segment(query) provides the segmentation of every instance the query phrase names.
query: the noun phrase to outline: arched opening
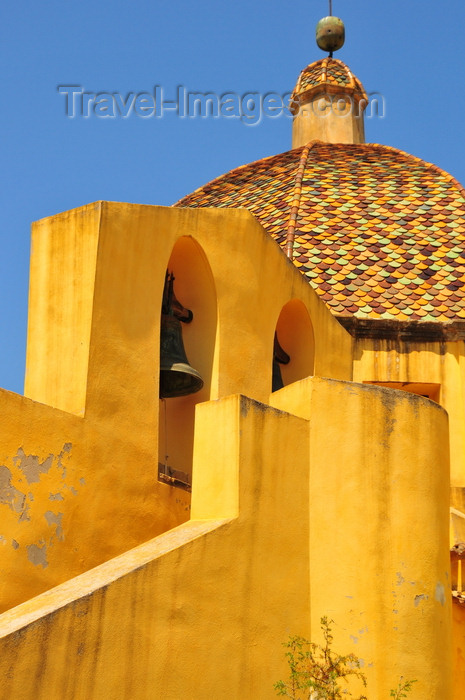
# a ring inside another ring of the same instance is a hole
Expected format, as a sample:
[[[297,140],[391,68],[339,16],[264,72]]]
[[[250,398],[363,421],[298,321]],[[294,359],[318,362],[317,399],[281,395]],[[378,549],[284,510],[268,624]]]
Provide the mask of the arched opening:
[[[192,312],[192,322],[179,324],[188,364],[202,376],[203,386],[199,391],[182,396],[160,399],[159,424],[159,480],[189,490],[192,482],[192,468],[195,408],[196,404],[210,399],[211,384],[217,321],[217,304],[215,287],[210,267],[202,248],[191,237],[181,237],[174,246],[167,268],[174,278],[173,288],[177,301],[186,309]]]
[[[274,351],[274,363],[275,377],[278,364],[283,386],[284,386],[314,374],[314,360],[315,348],[313,326],[307,309],[304,303],[296,298],[286,304],[282,309],[277,322]],[[275,379],[273,390],[279,388]],[[276,338],[280,347],[276,347]],[[287,363],[285,355],[290,358]],[[280,351],[284,351],[284,357]]]

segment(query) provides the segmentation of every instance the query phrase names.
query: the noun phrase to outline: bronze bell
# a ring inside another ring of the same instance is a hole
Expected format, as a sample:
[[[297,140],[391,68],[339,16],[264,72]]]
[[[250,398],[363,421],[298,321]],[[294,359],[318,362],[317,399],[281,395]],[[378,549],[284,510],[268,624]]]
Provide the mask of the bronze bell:
[[[184,396],[197,392],[203,387],[203,380],[199,372],[189,365],[183,344],[181,322],[189,323],[193,317],[192,312],[181,305],[176,298],[173,291],[174,275],[167,273],[165,281],[161,321],[160,346],[160,381],[159,394],[160,398],[168,398]]]

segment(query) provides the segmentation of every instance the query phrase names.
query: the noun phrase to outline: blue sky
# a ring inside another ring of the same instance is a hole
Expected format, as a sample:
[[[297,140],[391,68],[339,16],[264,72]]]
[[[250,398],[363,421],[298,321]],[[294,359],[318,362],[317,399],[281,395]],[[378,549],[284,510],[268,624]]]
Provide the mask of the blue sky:
[[[0,124],[2,164],[0,255],[0,325],[4,339],[0,346],[0,386],[22,394],[26,337],[30,222],[98,199],[169,205],[197,187],[236,166],[291,148],[291,119],[267,117],[253,127],[238,118],[181,118],[172,111],[160,117],[141,118],[133,112],[125,118],[66,117],[65,96],[56,90],[59,85],[77,85],[89,93],[153,93],[155,85],[162,87],[165,100],[174,99],[178,84],[190,92],[284,94],[292,89],[303,66],[324,56],[313,41],[316,22],[329,11],[327,0],[216,3],[212,1],[108,0],[45,0],[41,3],[22,0],[3,4],[0,25],[0,62],[2,73]],[[333,0],[333,13],[345,20],[347,44],[336,54],[359,77],[368,92],[379,92],[385,97],[385,117],[366,120],[367,141],[394,146],[441,166],[465,184],[464,122],[465,118],[465,45],[459,34],[465,23],[465,5],[462,0],[448,2]]]

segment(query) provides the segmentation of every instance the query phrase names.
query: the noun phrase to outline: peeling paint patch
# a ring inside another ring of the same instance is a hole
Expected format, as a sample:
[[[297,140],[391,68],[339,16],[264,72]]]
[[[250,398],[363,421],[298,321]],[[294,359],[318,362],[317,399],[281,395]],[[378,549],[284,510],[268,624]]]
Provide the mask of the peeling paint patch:
[[[18,449],[16,456],[13,459],[15,466],[23,472],[28,483],[38,483],[40,480],[40,473],[47,473],[51,468],[54,456],[51,454],[41,463],[37,455],[26,455],[22,447]]]
[[[354,636],[355,635],[350,635],[350,639],[355,643],[358,643],[359,640],[358,637]]]
[[[31,502],[34,501],[34,494],[31,492],[29,492],[28,495],[28,497]]]
[[[62,525],[62,521],[63,513],[56,514],[51,511],[47,511],[44,515],[45,519],[46,519],[49,526],[56,525],[55,533],[58,539],[62,541],[64,540]]]
[[[18,520],[18,522],[30,521],[31,519],[29,515],[29,504],[26,504]]]
[[[1,544],[5,544],[7,543],[7,539],[2,535],[0,535],[0,546]]]
[[[45,543],[41,548],[35,544],[27,545],[27,555],[30,562],[37,566],[41,565],[44,569],[48,566],[48,562],[46,558],[46,548]]]
[[[72,486],[71,485],[70,490],[72,494],[72,495],[76,496],[78,495],[78,491]]]
[[[72,447],[72,443],[65,443],[59,455],[58,454],[57,465],[61,470],[62,468],[62,479],[65,480],[67,474],[67,470],[65,465],[62,464],[62,459],[65,455],[66,454],[71,452]]]
[[[405,579],[400,572],[395,573],[397,577],[397,581],[396,585],[398,586],[402,585],[405,581]]]
[[[5,465],[0,465],[0,503],[6,504],[13,512],[22,513],[26,497],[26,495],[11,485],[12,475],[9,469]]]
[[[16,540],[13,539],[12,542],[12,546],[15,550],[19,548],[20,545],[19,544]]]
[[[49,496],[49,500],[53,501],[54,500],[62,501],[64,498],[61,493],[58,493],[54,494],[50,493]]]
[[[82,486],[86,485],[85,479],[82,476],[79,481],[81,485],[84,485]]]
[[[435,590],[435,600],[437,600],[443,607],[445,604],[445,591],[444,586],[441,582],[437,582]]]
[[[428,595],[424,594],[418,594],[420,595],[416,595],[414,599],[414,603],[415,607],[419,607],[418,606],[422,600],[428,600]]]

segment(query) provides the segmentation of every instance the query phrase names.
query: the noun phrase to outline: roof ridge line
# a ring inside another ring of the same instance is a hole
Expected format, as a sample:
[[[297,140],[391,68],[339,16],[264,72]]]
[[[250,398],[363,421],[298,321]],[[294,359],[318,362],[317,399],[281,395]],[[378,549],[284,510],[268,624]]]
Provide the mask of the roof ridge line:
[[[287,257],[291,260],[293,259],[293,251],[295,236],[295,229],[300,206],[302,187],[302,181],[310,150],[320,142],[315,140],[308,143],[303,147],[299,161],[294,183],[294,188],[291,203],[290,214],[287,227],[285,252]]]

